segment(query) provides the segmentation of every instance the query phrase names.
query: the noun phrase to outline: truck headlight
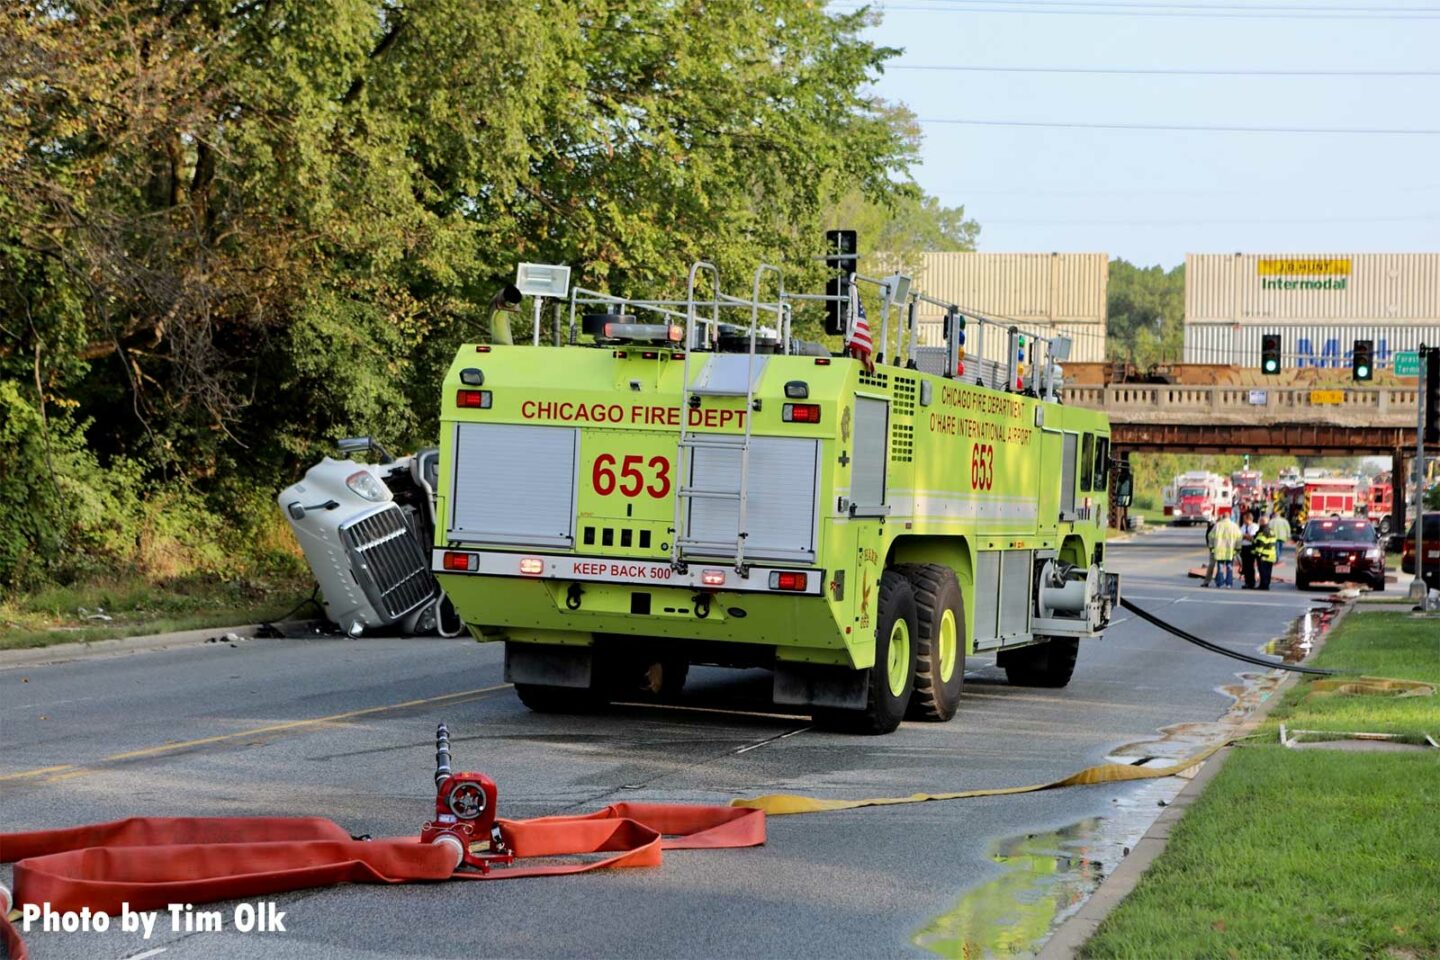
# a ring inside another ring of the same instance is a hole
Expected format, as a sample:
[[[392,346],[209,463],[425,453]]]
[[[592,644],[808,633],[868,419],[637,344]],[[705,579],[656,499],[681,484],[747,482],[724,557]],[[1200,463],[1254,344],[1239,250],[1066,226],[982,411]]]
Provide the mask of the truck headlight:
[[[359,496],[371,501],[378,502],[386,499],[385,489],[379,481],[369,471],[357,471],[346,478],[346,486]]]
[[[1308,557],[1318,557],[1320,553],[1319,549],[1314,547],[1307,547],[1302,550],[1301,555]]]
[[[1370,548],[1366,550],[1366,557],[1372,559],[1380,559],[1382,556],[1382,549],[1378,548]]]

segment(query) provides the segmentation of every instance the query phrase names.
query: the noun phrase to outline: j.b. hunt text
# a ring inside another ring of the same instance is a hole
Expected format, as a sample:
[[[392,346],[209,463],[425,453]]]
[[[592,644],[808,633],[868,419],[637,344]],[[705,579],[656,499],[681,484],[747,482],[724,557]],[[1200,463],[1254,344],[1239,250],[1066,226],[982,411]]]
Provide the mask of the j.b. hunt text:
[[[37,928],[43,932],[69,933],[86,932],[104,933],[114,928],[124,932],[138,932],[147,940],[152,936],[161,917],[165,916],[169,931],[186,933],[222,931],[228,929],[224,910],[197,910],[192,903],[172,903],[164,910],[140,911],[131,910],[128,903],[123,903],[121,913],[113,919],[109,913],[82,908],[78,911],[55,911],[47,901],[39,905],[25,904],[21,909],[21,930],[27,933]],[[287,932],[284,922],[285,912],[277,910],[275,902],[242,902],[230,909],[228,928],[241,933],[268,933]]]

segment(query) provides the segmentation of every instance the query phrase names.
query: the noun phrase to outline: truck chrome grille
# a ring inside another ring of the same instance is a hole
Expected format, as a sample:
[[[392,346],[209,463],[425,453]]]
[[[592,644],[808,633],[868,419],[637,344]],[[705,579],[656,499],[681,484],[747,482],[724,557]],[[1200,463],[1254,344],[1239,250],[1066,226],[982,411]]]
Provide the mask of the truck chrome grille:
[[[397,506],[392,505],[342,526],[340,531],[357,580],[376,610],[393,622],[435,598],[438,592],[438,585],[429,571],[425,553]]]

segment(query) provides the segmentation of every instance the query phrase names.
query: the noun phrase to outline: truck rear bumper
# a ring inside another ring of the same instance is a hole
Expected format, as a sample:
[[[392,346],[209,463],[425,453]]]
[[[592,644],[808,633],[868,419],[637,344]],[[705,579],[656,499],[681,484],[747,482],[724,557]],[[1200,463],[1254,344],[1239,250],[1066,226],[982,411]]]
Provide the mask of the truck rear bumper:
[[[688,563],[683,571],[678,571],[667,561],[641,558],[545,555],[529,553],[436,549],[432,551],[432,571],[438,574],[469,576],[525,577],[534,579],[626,584],[710,591],[741,592],[768,592],[783,595],[819,596],[823,591],[825,575],[824,570],[752,566],[743,576],[723,560],[712,564]],[[778,578],[781,573],[793,576],[804,574],[803,588],[779,589]]]

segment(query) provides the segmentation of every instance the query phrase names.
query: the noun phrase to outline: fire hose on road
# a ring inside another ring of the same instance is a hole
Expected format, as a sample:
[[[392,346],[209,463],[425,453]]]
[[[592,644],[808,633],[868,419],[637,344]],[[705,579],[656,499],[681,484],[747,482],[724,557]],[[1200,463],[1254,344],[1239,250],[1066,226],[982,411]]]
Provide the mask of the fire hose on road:
[[[341,826],[321,817],[135,818],[70,828],[0,834],[0,862],[15,862],[13,905],[61,912],[86,910],[118,916],[124,904],[130,911],[163,910],[171,903],[204,903],[345,883],[399,883],[510,879],[571,874],[609,868],[660,866],[664,850],[748,847],[765,843],[765,814],[731,807],[681,804],[620,803],[586,814],[513,821],[496,818],[496,784],[482,773],[451,771],[448,728],[438,727],[435,816],[422,827],[419,841],[407,837],[372,840],[353,837]],[[0,886],[0,937],[12,960],[26,958],[26,947],[6,914],[11,905],[7,890]],[[576,862],[512,866],[518,859],[600,855]]]
[[[588,814],[512,821],[497,818],[497,785],[482,773],[452,771],[448,728],[441,723],[437,730],[435,814],[415,838],[359,839],[328,819],[309,817],[137,818],[70,828],[0,835],[0,862],[16,862],[14,905],[47,905],[53,911],[105,911],[162,909],[172,902],[211,902],[348,882],[385,884],[555,876],[615,867],[659,866],[663,850],[733,848],[764,844],[766,815],[786,815],[1036,792],[1066,787],[1170,777],[1194,767],[1234,740],[1216,743],[1195,754],[1158,768],[1112,763],[1091,766],[1060,779],[1039,784],[857,800],[826,799],[783,794],[736,799],[728,806],[621,803]],[[1230,650],[1168,623],[1125,599],[1121,606],[1152,625],[1207,650],[1258,666],[1327,677],[1337,671],[1292,664]],[[14,960],[28,956],[18,933],[0,909],[0,935]],[[602,855],[571,863],[515,866],[517,859]],[[0,908],[9,909],[8,892],[0,886]]]
[[[1122,607],[1154,626],[1203,649],[1244,662],[1267,668],[1312,675],[1329,676],[1335,675],[1337,671],[1289,663],[1235,651],[1199,637],[1163,620],[1123,597],[1120,602]]]

